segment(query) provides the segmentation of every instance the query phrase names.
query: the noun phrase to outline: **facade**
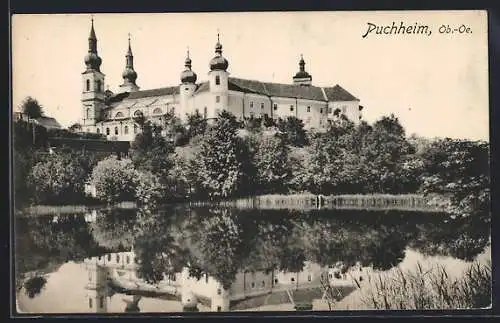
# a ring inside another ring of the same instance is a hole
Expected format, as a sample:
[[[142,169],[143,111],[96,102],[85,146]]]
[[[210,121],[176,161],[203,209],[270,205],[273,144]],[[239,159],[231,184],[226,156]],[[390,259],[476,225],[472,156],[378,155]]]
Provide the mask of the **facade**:
[[[167,293],[177,298],[184,307],[192,307],[199,303],[203,304],[209,311],[230,311],[232,303],[261,296],[302,290],[321,289],[321,278],[333,286],[353,287],[353,279],[362,280],[370,270],[370,268],[354,267],[349,272],[342,274],[339,265],[323,266],[307,261],[302,272],[285,272],[276,270],[267,273],[260,271],[253,272],[243,271],[238,272],[230,288],[226,291],[217,279],[205,274],[199,280],[189,276],[189,271],[186,267],[180,272],[165,276],[163,280],[156,285],[152,285],[145,282],[137,276],[137,262],[134,250],[126,252],[113,253],[97,257],[85,258],[84,265],[88,273],[87,299],[89,310],[100,312],[106,311],[109,292],[107,281],[111,281],[122,288],[134,292],[140,292]]]
[[[215,49],[215,55],[210,62],[207,81],[197,82],[197,75],[192,69],[192,62],[188,51],[179,85],[141,91],[136,83],[137,75],[133,65],[133,57],[130,41],[126,56],[125,68],[122,74],[123,82],[119,87],[119,94],[104,89],[106,76],[99,70],[102,61],[97,52],[97,40],[92,21],[89,39],[89,50],[85,58],[86,69],[82,74],[82,131],[104,134],[111,140],[133,140],[139,129],[133,117],[142,116],[155,123],[161,124],[166,113],[172,113],[181,119],[197,111],[207,119],[214,118],[221,110],[227,110],[240,119],[265,116],[275,119],[295,116],[303,121],[306,129],[324,129],[329,121],[344,115],[356,123],[360,121],[362,108],[358,99],[339,85],[328,87],[319,87],[312,85],[312,77],[305,69],[305,62],[302,55],[299,62],[299,71],[294,75],[292,84],[281,84],[231,77],[228,71],[229,62],[222,54],[222,45],[218,37]]]

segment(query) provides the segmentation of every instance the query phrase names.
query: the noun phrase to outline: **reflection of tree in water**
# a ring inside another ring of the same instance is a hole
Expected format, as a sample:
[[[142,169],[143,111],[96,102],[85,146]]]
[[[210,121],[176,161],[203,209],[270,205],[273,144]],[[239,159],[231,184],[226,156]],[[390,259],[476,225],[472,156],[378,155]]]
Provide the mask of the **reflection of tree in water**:
[[[59,266],[68,261],[77,261],[102,252],[90,234],[88,224],[86,223],[82,214],[73,215],[72,214],[59,216],[55,222],[52,217],[46,216],[16,218],[16,280],[17,284],[24,285],[23,281],[26,273],[34,271],[39,272],[50,272],[56,270]]]
[[[134,228],[134,249],[138,263],[138,275],[142,278],[151,283],[155,283],[160,281],[164,278],[164,274],[172,274],[181,270],[185,263],[185,251],[183,247],[179,245],[177,238],[175,237],[177,233],[171,217],[172,213],[160,213],[154,214],[148,213],[143,210],[138,210],[136,221]]]
[[[449,256],[468,261],[472,261],[478,255],[489,245],[489,240],[491,228],[489,223],[477,218],[469,217],[470,218],[447,219],[438,223],[427,223],[419,225],[419,233],[411,245],[412,247],[426,255],[438,255]]]
[[[24,282],[24,287],[26,295],[30,298],[34,298],[36,296],[40,294],[45,285],[47,281],[45,277],[41,276],[36,276],[29,279]]]
[[[135,221],[135,210],[119,209],[117,210],[107,210],[99,211],[96,221],[90,224],[92,235],[102,248],[104,247],[110,250],[127,250],[131,248],[134,241],[133,228]]]

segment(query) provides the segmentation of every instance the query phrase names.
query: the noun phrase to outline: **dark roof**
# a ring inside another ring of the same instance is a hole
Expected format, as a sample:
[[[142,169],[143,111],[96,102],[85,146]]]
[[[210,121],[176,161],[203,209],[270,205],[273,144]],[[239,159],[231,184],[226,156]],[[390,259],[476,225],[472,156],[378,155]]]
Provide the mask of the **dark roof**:
[[[60,129],[61,127],[61,126],[57,121],[55,118],[47,117],[43,116],[41,117],[36,119],[36,122],[40,125],[47,128],[55,128]]]
[[[269,96],[294,98],[315,100],[322,101],[326,101],[321,87],[274,83],[236,78],[229,78],[229,90],[240,91],[248,93],[255,93]],[[328,101],[347,101],[358,100],[354,96],[337,84],[335,87],[324,88],[325,94],[327,95]]]
[[[129,93],[128,98],[129,99],[135,99],[147,97],[161,96],[168,95],[179,94],[179,86],[170,86],[172,87],[167,87],[155,89],[138,91]]]
[[[338,85],[333,86],[335,87],[324,88],[324,90],[330,102],[331,101],[351,101],[358,100],[358,99],[340,86]]]

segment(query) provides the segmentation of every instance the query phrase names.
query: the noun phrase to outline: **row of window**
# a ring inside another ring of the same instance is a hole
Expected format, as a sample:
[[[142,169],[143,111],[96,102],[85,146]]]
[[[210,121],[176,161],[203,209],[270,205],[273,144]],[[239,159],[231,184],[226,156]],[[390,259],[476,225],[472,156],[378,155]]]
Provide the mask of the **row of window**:
[[[116,263],[119,263],[120,261],[120,256],[121,255],[117,254],[115,256]],[[126,262],[126,264],[130,264],[130,257],[128,254],[125,258]],[[107,256],[107,260],[110,261],[112,260],[112,254],[108,254]],[[98,256],[98,260],[102,260],[102,256]],[[137,264],[137,259],[134,258],[134,259]]]
[[[342,113],[346,114],[347,106],[342,106]],[[278,105],[276,104],[274,104],[273,108],[275,112],[276,111],[278,110]],[[311,112],[311,107],[309,106],[307,106],[306,110],[308,113]],[[328,109],[328,113],[330,114],[334,111],[333,110],[330,106]],[[290,111],[293,112],[295,107],[293,106],[295,105],[290,105]],[[323,114],[324,109],[322,108],[320,108],[320,113]],[[261,106],[263,109],[263,104]],[[251,106],[252,108],[252,104],[251,102]]]
[[[129,128],[127,125],[123,127],[123,134],[127,135],[128,133],[129,135]],[[115,127],[114,128],[114,135],[119,135],[119,127],[117,126]],[[108,137],[111,133],[111,131],[109,127],[108,126],[105,130],[105,133]],[[136,134],[138,133],[138,126],[134,124],[133,130],[135,135]],[[97,134],[100,134],[101,132],[101,131],[98,127],[96,130]]]
[[[255,282],[251,282],[251,287],[252,289],[255,288],[256,284]],[[264,280],[261,282],[261,286],[262,288],[266,286],[266,284]],[[311,282],[312,280],[312,276],[310,275],[308,275],[308,282]],[[295,277],[291,277],[290,280],[291,282],[295,282]],[[277,278],[274,279],[274,284],[278,284],[278,282],[279,282]]]

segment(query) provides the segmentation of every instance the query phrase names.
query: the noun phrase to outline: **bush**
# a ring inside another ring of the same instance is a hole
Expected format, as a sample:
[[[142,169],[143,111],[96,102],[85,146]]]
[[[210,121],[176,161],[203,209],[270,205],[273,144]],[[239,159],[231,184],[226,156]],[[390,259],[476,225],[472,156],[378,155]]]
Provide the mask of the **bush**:
[[[95,186],[97,198],[108,203],[115,203],[123,201],[129,201],[134,200],[136,191],[136,179],[137,173],[131,160],[129,159],[123,159],[119,160],[116,156],[111,156],[97,163],[92,172],[90,183]]]

